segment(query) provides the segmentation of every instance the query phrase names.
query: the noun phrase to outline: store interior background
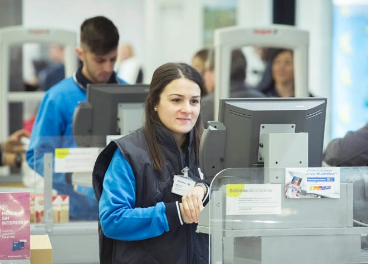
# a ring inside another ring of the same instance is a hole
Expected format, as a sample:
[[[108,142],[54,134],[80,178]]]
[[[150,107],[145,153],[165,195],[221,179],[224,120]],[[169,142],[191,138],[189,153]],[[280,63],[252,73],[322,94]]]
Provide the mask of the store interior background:
[[[313,95],[328,98],[328,108],[326,124],[325,145],[333,138],[342,136],[349,130],[355,130],[366,124],[368,113],[368,1],[357,0],[234,0],[61,0],[0,0],[0,28],[21,25],[27,28],[52,28],[72,30],[79,34],[79,26],[86,18],[97,15],[107,16],[116,24],[119,30],[121,42],[129,42],[133,44],[136,55],[143,64],[145,83],[149,83],[154,69],[167,61],[179,61],[189,63],[196,50],[213,45],[213,33],[216,28],[227,26],[253,27],[268,26],[274,23],[285,24],[293,24],[298,28],[309,31],[310,35],[309,56],[309,90]],[[42,51],[28,44],[23,47],[12,48],[12,60],[9,64],[11,77],[10,90],[17,91],[23,90],[23,82],[31,70],[29,61],[38,56],[42,56]],[[10,132],[20,128],[22,115],[15,102],[10,107],[9,126]]]
[[[118,28],[120,35],[120,42],[128,42],[133,44],[136,56],[142,63],[144,74],[144,83],[149,83],[153,72],[157,67],[168,61],[190,63],[195,52],[204,47],[213,47],[214,30],[221,27],[234,26],[253,28],[270,26],[274,24],[295,25],[298,29],[306,30],[310,33],[308,72],[309,92],[318,97],[326,97],[328,101],[324,146],[333,138],[344,136],[347,131],[359,129],[368,122],[368,0],[0,0],[0,28],[15,26],[22,26],[26,28],[72,30],[79,36],[80,25],[87,18],[98,15],[103,15],[111,19]],[[80,258],[80,263],[92,263],[89,259],[98,260],[98,250],[97,228],[95,223],[86,224],[68,223],[68,225],[55,225],[53,231],[54,263],[66,263],[66,258],[76,261]],[[47,52],[43,45],[29,43],[24,45],[13,47],[9,50],[11,61],[0,64],[0,67],[9,67],[10,76],[9,91],[24,91],[24,83],[32,74],[32,60],[45,57]],[[9,103],[9,115],[7,119],[9,131],[4,133],[4,124],[0,121],[0,143],[11,133],[22,127],[25,106],[20,103]],[[82,250],[91,252],[91,248],[96,248],[91,254],[65,253],[75,249]],[[258,63],[247,56],[249,72]],[[40,233],[45,233],[45,227],[33,226]],[[0,173],[0,177],[10,173]],[[8,177],[17,181],[17,177]],[[63,252],[64,247],[69,247]],[[89,228],[86,232],[83,228]]]

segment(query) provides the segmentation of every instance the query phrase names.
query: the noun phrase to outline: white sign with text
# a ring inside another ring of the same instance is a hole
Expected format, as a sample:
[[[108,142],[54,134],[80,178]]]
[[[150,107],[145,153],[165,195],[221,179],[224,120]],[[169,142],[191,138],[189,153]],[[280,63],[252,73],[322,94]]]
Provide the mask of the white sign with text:
[[[92,172],[96,160],[99,154],[101,149],[97,148],[60,148],[55,150],[55,172],[58,173],[86,172]]]
[[[226,184],[226,215],[244,215],[277,214],[281,214],[281,184]]]

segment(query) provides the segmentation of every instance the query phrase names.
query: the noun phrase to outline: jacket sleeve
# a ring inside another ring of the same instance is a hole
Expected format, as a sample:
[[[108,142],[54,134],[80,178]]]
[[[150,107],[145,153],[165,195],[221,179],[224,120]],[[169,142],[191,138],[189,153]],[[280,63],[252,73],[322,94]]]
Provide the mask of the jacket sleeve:
[[[350,131],[342,138],[335,139],[330,142],[327,147],[323,155],[323,159],[328,165],[335,166],[366,166],[368,163],[368,124],[360,129],[356,131]]]
[[[38,111],[37,115],[32,131],[29,147],[26,153],[26,159],[29,166],[38,173],[43,176],[43,157],[45,153],[54,153],[54,149],[59,145],[60,147],[62,122],[61,117],[56,104],[50,98],[48,93],[46,93]]]
[[[132,169],[120,151],[116,150],[108,168],[105,174],[103,185],[103,189],[99,205],[99,214],[101,226],[105,236],[113,239],[130,241],[141,240],[158,236],[182,224],[178,208],[178,203],[167,203],[159,202],[154,206],[146,208],[135,208],[135,196],[136,184],[134,175]]]

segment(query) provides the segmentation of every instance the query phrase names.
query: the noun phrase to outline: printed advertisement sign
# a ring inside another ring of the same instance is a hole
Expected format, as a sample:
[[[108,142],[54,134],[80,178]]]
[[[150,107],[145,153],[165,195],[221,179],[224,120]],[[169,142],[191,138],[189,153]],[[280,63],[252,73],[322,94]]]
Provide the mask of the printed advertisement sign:
[[[0,226],[0,260],[5,260],[30,259],[30,193],[26,192],[15,192],[13,193],[0,193],[0,213],[1,217]]]
[[[336,167],[316,167],[312,168],[287,168],[285,176],[285,197],[288,198],[340,198],[340,168]]]

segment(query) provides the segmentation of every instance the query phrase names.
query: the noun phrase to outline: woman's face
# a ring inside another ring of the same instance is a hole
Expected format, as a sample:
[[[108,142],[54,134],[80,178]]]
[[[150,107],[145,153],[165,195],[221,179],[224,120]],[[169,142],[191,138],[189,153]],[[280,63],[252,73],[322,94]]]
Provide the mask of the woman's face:
[[[194,82],[185,78],[179,78],[181,79],[176,79],[171,82],[165,87],[160,95],[160,101],[155,107],[159,118],[163,124],[171,131],[174,137],[180,146],[184,142],[186,134],[193,128],[198,118],[200,111],[200,99],[201,91],[199,86]]]
[[[293,55],[291,51],[284,51],[280,53],[275,57],[275,58],[272,65],[272,72],[273,78],[276,84],[287,84],[291,82],[294,82],[294,70],[293,59]]]

